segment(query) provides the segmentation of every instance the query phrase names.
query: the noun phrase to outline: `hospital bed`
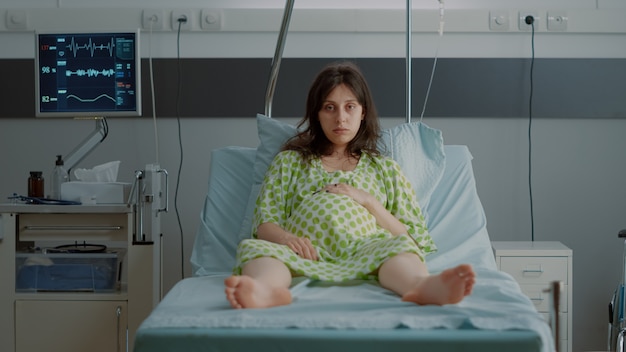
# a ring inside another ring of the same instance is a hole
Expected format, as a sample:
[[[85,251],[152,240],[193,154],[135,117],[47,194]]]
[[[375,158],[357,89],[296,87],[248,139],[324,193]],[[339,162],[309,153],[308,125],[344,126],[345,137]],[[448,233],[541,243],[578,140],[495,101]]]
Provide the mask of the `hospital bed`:
[[[226,147],[215,150],[211,154],[209,186],[191,259],[195,276],[177,283],[142,324],[136,334],[134,352],[189,351],[335,351],[356,350],[364,352],[382,350],[405,351],[552,351],[553,343],[550,329],[511,276],[497,270],[489,240],[483,208],[477,195],[470,154],[466,146],[444,145],[440,132],[420,123],[403,124],[384,131],[383,141],[392,146],[387,150],[401,165],[413,183],[423,180],[423,187],[416,187],[433,238],[439,250],[426,258],[429,270],[437,272],[460,263],[469,263],[474,266],[477,278],[473,293],[458,304],[442,306],[421,306],[401,301],[399,297],[371,281],[354,281],[338,285],[328,285],[322,282],[304,280],[291,287],[294,301],[291,305],[267,309],[231,309],[225,297],[223,279],[231,274],[237,242],[248,236],[253,200],[260,184],[259,178],[277,148],[296,128],[275,119],[259,116],[257,120],[261,142],[258,148]]]
[[[484,211],[477,194],[472,165],[472,155],[466,146],[444,144],[441,133],[421,122],[409,122],[383,130],[381,142],[386,154],[397,160],[414,187],[438,251],[426,258],[430,272],[436,273],[461,263],[472,264],[477,275],[473,293],[457,304],[441,306],[421,306],[406,302],[373,281],[355,280],[339,284],[331,284],[297,277],[291,289],[294,300],[290,305],[264,309],[232,309],[225,297],[223,280],[232,273],[238,241],[249,237],[253,207],[265,171],[282,143],[297,131],[294,126],[259,114],[256,119],[260,143],[257,148],[233,146],[216,149],[211,152],[209,185],[191,258],[194,275],[177,283],[136,331],[134,352],[197,351],[309,351],[313,352],[356,351],[524,351],[554,351],[552,331],[511,276],[497,269],[488,236]],[[270,86],[276,76],[273,65]]]

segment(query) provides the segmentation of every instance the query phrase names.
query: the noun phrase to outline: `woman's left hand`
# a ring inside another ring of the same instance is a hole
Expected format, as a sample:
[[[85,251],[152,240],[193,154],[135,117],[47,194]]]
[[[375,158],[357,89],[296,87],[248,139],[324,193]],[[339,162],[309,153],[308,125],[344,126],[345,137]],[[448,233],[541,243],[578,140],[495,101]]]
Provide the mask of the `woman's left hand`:
[[[337,183],[333,184],[329,184],[324,187],[324,190],[327,192],[337,194],[342,194],[347,196],[351,198],[359,204],[367,208],[367,205],[374,201],[377,201],[371,194],[363,190],[356,188],[344,183]]]
[[[344,183],[328,184],[323,188],[327,192],[337,194],[342,194],[350,197],[359,204],[366,208],[376,219],[378,225],[386,229],[393,235],[397,235],[408,232],[406,226],[401,222],[392,214],[372,195],[364,190],[358,189]]]

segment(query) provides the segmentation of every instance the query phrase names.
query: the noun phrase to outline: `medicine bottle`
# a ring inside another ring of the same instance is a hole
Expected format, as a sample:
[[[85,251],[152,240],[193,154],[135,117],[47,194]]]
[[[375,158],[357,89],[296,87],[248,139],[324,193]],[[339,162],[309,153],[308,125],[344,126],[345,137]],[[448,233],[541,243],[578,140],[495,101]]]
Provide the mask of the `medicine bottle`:
[[[61,155],[57,155],[57,159],[55,163],[55,167],[53,171],[52,178],[51,191],[50,198],[56,200],[61,200],[61,187],[62,183],[69,181],[69,176],[64,166],[64,162]]]
[[[41,171],[31,171],[30,176],[28,180],[28,197],[32,197],[43,198],[44,196],[44,179]]]

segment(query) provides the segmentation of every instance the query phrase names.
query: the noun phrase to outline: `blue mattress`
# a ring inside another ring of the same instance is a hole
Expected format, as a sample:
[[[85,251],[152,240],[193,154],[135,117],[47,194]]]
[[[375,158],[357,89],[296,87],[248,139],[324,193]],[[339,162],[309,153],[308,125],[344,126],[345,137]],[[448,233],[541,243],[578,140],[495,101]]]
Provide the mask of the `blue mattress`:
[[[258,149],[238,147],[225,147],[212,152],[208,195],[201,215],[202,223],[197,235],[191,259],[195,276],[178,282],[139,328],[135,336],[134,352],[189,351],[335,351],[358,350],[362,352],[387,350],[394,351],[552,351],[554,345],[549,328],[511,276],[497,270],[491,248],[483,209],[477,194],[469,149],[464,146],[440,146],[445,153],[441,179],[436,184],[424,209],[431,234],[440,250],[426,259],[430,272],[437,272],[460,263],[472,263],[477,274],[476,284],[471,295],[458,304],[442,306],[421,306],[401,301],[399,297],[372,281],[354,281],[339,285],[332,285],[306,279],[294,282],[292,293],[294,300],[291,305],[266,309],[231,310],[224,296],[223,279],[228,276],[233,265],[236,245],[245,235],[241,228],[250,210],[248,204],[254,197],[254,166]]]

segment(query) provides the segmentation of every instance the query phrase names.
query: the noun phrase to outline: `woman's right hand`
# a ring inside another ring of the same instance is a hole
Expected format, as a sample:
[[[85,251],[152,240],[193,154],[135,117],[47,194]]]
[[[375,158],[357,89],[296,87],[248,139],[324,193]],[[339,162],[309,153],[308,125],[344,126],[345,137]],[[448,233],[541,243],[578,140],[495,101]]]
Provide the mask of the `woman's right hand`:
[[[317,261],[318,257],[317,252],[311,242],[308,238],[299,237],[291,233],[286,231],[276,224],[272,223],[262,223],[257,229],[257,238],[284,245],[291,249],[297,255],[303,258]]]
[[[310,240],[307,238],[298,237],[292,234],[288,234],[290,235],[285,239],[283,244],[290,248],[292,250],[299,256],[303,258],[317,261],[318,259],[316,251]]]

